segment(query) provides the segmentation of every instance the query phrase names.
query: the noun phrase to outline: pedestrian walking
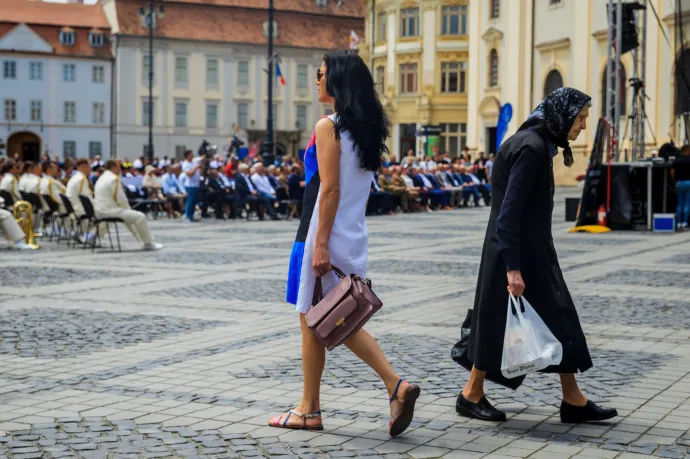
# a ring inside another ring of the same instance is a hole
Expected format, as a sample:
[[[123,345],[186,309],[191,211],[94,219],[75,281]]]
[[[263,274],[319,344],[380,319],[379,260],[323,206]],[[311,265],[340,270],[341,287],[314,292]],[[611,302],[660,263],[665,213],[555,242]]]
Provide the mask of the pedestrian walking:
[[[507,415],[491,405],[484,394],[484,380],[487,372],[500,373],[509,293],[517,297],[524,295],[564,348],[561,364],[547,367],[543,372],[560,374],[563,398],[560,410],[561,422],[572,423],[605,420],[617,416],[617,410],[599,407],[582,393],[576,381],[575,373],[584,372],[593,366],[576,310],[560,269],[551,232],[554,190],[553,159],[562,147],[565,166],[570,167],[574,161],[568,141],[574,141],[586,126],[591,97],[575,89],[562,88],[553,92],[542,101],[514,135],[503,144],[496,155],[491,175],[492,191],[492,207],[484,244],[475,298],[469,344],[469,358],[474,365],[466,385],[458,397],[456,411],[463,415],[489,421],[505,421]]]
[[[290,261],[287,290],[287,301],[294,304],[299,314],[302,337],[302,367],[304,378],[302,400],[296,408],[269,420],[269,426],[292,429],[323,430],[320,401],[320,384],[325,362],[325,349],[306,322],[305,315],[312,306],[317,276],[321,278],[324,294],[337,284],[337,277],[332,271],[333,264],[345,273],[365,277],[368,252],[368,232],[365,220],[365,210],[374,174],[381,166],[383,153],[388,151],[385,143],[389,133],[389,120],[377,96],[373,79],[365,63],[355,52],[349,50],[327,53],[316,75],[319,102],[333,106],[334,113],[319,120],[305,153],[306,182],[301,218]],[[410,425],[420,388],[399,377],[372,336],[361,328],[343,343],[380,376],[388,391],[391,416],[389,431],[390,436],[399,435]]]

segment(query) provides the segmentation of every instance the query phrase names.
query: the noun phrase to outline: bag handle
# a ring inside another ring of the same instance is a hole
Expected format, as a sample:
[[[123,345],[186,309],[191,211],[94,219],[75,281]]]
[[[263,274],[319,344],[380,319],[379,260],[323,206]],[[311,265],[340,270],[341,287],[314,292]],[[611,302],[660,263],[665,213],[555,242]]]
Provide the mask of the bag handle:
[[[521,322],[523,322],[524,318],[522,310],[522,305],[519,301],[523,298],[521,297],[515,297],[512,293],[510,294],[509,295],[509,303],[512,303],[516,311],[516,314]]]
[[[314,306],[320,302],[324,297],[321,276],[317,276],[315,282],[313,297],[312,302],[312,306]],[[341,279],[345,278],[346,276],[342,270],[331,264],[332,271]]]

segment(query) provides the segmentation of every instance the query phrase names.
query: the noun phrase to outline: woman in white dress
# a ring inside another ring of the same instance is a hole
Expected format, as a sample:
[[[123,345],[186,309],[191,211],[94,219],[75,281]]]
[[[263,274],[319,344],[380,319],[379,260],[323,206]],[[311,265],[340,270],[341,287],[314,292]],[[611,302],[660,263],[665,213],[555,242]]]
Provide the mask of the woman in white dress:
[[[294,304],[299,313],[302,335],[302,364],[304,376],[304,388],[301,402],[296,408],[269,420],[269,426],[290,429],[323,430],[320,403],[320,384],[325,362],[325,349],[306,325],[305,314],[311,309],[316,277],[321,276],[325,294],[337,283],[337,277],[331,270],[331,263],[347,274],[366,275],[368,248],[367,226],[365,220],[366,205],[375,171],[381,167],[382,155],[387,149],[385,142],[389,133],[389,121],[379,101],[371,74],[362,59],[354,51],[336,51],[326,54],[317,73],[318,100],[333,106],[334,114],[319,120],[305,154],[305,187],[301,220],[291,255],[287,289],[287,301]],[[361,329],[343,343],[354,353],[378,373],[387,388],[391,407],[390,436],[400,435],[410,424],[420,388],[399,377],[393,369],[375,340],[367,331]]]

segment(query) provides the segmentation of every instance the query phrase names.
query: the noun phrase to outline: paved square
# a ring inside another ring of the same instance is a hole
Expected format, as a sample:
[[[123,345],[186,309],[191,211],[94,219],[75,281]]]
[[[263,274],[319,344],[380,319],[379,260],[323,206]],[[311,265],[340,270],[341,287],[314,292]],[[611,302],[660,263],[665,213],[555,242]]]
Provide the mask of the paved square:
[[[323,383],[324,432],[296,432],[267,428],[267,418],[297,403],[301,390],[300,338],[296,314],[282,300],[290,250],[298,222],[205,222],[194,227],[165,219],[149,222],[155,237],[167,245],[162,252],[143,253],[128,233],[123,236],[124,252],[71,250],[46,241],[42,250],[30,253],[0,252],[0,459],[64,458],[251,457],[286,457],[449,458],[489,457],[690,458],[690,233],[663,235],[626,232],[595,235],[566,233],[571,224],[564,222],[564,197],[573,190],[558,190],[553,232],[564,273],[577,305],[596,367],[578,378],[590,398],[616,407],[621,415],[614,422],[588,425],[562,425],[558,418],[560,387],[556,376],[531,375],[517,392],[487,384],[488,395],[509,414],[507,423],[494,424],[461,418],[454,411],[455,398],[468,374],[449,359],[467,309],[472,306],[488,208],[370,218],[370,275],[385,307],[368,325],[400,374],[423,387],[413,427],[403,436],[392,441],[387,435],[388,402],[377,376],[344,348],[328,354]]]

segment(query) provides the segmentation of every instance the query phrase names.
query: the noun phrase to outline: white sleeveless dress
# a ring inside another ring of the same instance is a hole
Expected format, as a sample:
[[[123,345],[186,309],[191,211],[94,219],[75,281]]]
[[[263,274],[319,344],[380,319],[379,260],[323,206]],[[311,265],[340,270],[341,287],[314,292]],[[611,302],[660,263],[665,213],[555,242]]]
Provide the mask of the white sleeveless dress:
[[[340,134],[340,198],[329,242],[331,264],[337,266],[346,274],[355,274],[362,277],[366,276],[368,252],[368,232],[365,216],[367,201],[369,197],[371,184],[374,178],[373,172],[361,168],[358,153],[354,146],[349,132],[345,131]],[[312,266],[315,238],[319,221],[320,180],[316,158],[315,135],[313,135],[305,154],[305,178],[306,182],[302,214],[296,240],[291,255],[287,291],[287,301],[293,304],[298,312],[305,313],[311,309],[316,275]],[[325,295],[337,282],[337,276],[332,271],[321,278]],[[337,118],[337,114],[327,116],[334,122]]]

